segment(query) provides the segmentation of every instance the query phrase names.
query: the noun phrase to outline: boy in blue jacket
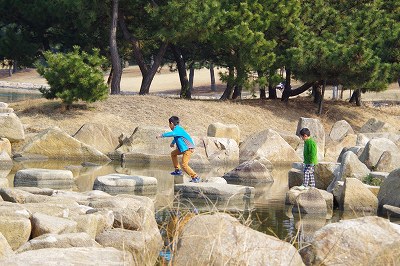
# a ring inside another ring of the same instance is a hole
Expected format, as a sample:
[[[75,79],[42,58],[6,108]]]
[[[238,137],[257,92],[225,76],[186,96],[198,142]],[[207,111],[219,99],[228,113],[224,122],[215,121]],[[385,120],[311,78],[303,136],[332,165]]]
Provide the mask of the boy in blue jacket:
[[[195,147],[194,142],[190,136],[179,124],[179,119],[176,115],[169,118],[169,126],[172,131],[170,132],[164,133],[156,137],[158,138],[173,137],[173,140],[170,145],[173,148],[176,144],[176,149],[171,152],[171,156],[173,164],[176,169],[170,175],[182,175],[182,171],[181,171],[178,159],[178,155],[182,155],[182,167],[185,172],[191,177],[191,182],[197,183],[202,182],[200,178],[191,168],[188,164]]]

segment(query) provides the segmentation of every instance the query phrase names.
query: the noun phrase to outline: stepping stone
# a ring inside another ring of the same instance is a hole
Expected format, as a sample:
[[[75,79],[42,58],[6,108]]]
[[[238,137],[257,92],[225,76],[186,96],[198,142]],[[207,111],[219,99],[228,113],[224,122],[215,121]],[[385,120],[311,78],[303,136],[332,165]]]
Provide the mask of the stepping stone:
[[[175,185],[174,189],[175,193],[179,193],[181,198],[210,200],[215,201],[215,200],[222,201],[247,201],[254,198],[255,189],[253,187],[237,185],[216,183],[201,182],[199,183],[191,183],[179,184]]]
[[[14,178],[14,187],[20,187],[18,186],[27,187],[52,188],[53,189],[72,189],[74,185],[74,180],[72,172],[68,170],[41,169],[37,168],[30,168],[17,171]]]
[[[143,176],[128,175],[122,174],[108,174],[110,175],[98,176],[94,182],[93,190],[100,190],[108,193],[113,195],[126,193],[128,194],[151,195],[156,193],[157,189],[157,180],[155,177]]]

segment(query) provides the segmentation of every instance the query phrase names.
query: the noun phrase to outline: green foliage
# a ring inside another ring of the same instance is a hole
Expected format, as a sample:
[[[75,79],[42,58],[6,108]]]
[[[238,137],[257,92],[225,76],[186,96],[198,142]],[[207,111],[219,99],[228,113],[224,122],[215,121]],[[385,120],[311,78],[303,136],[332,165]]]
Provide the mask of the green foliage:
[[[371,174],[370,174],[365,177],[364,176],[363,183],[374,186],[381,186],[382,182],[382,180],[378,178],[373,177]]]
[[[53,53],[49,51],[45,52],[44,55],[46,61],[46,65],[37,63],[37,70],[48,82],[50,89],[43,88],[39,91],[48,99],[60,98],[65,103],[69,106],[74,102],[81,100],[88,102],[92,102],[105,99],[108,95],[108,88],[104,81],[101,67],[107,60],[103,57],[99,56],[99,49],[93,49],[93,54],[89,54],[85,52],[80,52],[79,46],[74,46],[74,51],[65,54],[59,53]]]

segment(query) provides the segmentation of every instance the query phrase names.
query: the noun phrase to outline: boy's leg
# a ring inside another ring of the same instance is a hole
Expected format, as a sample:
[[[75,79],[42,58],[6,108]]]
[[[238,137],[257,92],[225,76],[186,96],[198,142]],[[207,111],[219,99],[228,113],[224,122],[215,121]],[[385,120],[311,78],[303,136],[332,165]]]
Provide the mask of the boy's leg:
[[[303,185],[306,186],[310,185],[311,187],[315,187],[314,169],[314,165],[305,165],[304,168],[304,180]]]
[[[311,165],[309,168],[310,183],[309,183],[311,188],[312,186],[314,189],[315,185],[314,171],[315,171],[314,165]]]
[[[173,150],[171,153],[171,157],[173,165],[175,169],[180,169],[180,167],[178,159],[178,155],[180,155],[181,154],[179,150],[177,149]]]
[[[303,186],[307,187],[309,183],[310,176],[309,169],[309,165],[304,165],[304,175]]]
[[[188,164],[191,156],[194,150],[190,149],[184,152],[183,151],[182,163],[182,167],[185,172],[191,177],[193,178],[197,176],[197,175],[191,168]]]

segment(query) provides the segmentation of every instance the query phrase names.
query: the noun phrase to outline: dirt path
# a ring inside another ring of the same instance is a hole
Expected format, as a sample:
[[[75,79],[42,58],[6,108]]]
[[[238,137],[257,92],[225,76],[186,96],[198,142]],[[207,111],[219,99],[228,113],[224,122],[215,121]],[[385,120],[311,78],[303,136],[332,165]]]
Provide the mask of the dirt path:
[[[0,88],[23,88],[32,87],[36,88],[47,85],[46,80],[39,75],[35,69],[28,69],[22,70],[8,78],[6,69],[0,69]],[[160,72],[156,74],[150,88],[150,94],[157,94],[163,93],[171,95],[179,95],[180,89],[180,84],[178,72],[170,72],[168,67],[163,67]],[[193,95],[198,96],[205,95],[212,98],[219,98],[223,92],[224,84],[219,79],[218,73],[225,69],[215,69],[216,83],[218,89],[215,93],[210,90],[210,70],[205,68],[195,71],[194,82],[194,88]],[[142,79],[138,66],[131,66],[124,69],[121,82],[121,92],[128,94],[139,92]],[[368,92],[362,95],[363,101],[400,101],[400,89],[398,83],[392,83],[386,91],[380,92]],[[329,86],[326,91],[325,98],[332,99],[332,92]],[[344,99],[350,99],[350,91],[345,91],[344,95]],[[245,98],[252,96],[250,92],[245,91],[242,96]],[[105,74],[105,80],[109,77]]]

